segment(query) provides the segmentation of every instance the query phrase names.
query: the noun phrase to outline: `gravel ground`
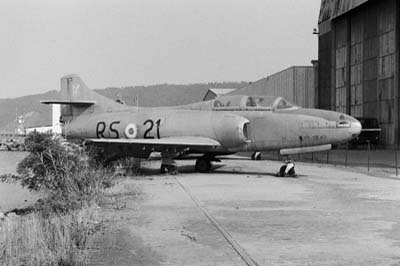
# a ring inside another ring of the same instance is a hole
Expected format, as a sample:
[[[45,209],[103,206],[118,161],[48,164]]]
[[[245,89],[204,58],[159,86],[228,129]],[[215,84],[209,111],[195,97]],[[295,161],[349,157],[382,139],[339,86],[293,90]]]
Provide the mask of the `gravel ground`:
[[[273,176],[281,163],[270,161],[253,161],[235,158],[231,160],[225,160],[210,174],[199,174],[194,172],[193,161],[179,161],[181,174],[174,176],[164,176],[156,174],[160,162],[148,162],[147,173],[141,181],[124,181],[138,183],[143,191],[139,201],[125,194],[115,198],[117,205],[103,207],[106,220],[104,234],[98,237],[96,242],[98,249],[94,251],[92,264],[103,265],[246,265],[214,226],[199,209],[178,183],[175,177],[200,201],[202,206],[214,217],[259,265],[400,265],[400,179],[383,175],[374,176],[370,173],[361,173],[355,169],[316,164],[297,163],[296,170],[299,174],[299,178],[277,178]]]

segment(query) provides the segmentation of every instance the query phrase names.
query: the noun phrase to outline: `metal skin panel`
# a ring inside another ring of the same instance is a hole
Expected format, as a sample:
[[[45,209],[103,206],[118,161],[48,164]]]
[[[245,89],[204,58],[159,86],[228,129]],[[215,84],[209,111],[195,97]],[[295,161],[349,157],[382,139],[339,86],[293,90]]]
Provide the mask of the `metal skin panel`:
[[[104,110],[94,112],[89,108],[65,123],[64,128],[64,134],[69,138],[89,139],[96,144],[92,139],[110,139],[99,144],[114,156],[122,154],[146,158],[152,151],[175,154],[179,152],[196,153],[224,154],[242,151],[259,151],[316,146],[348,141],[359,134],[361,130],[361,124],[353,118],[344,114],[335,112],[315,109],[308,109],[292,106],[279,97],[273,103],[272,108],[259,110],[255,107],[240,109],[208,109],[214,106],[212,101],[183,106],[159,108],[139,108],[116,104],[111,99],[105,106],[113,106],[112,110],[99,106],[94,110]],[[76,79],[72,76],[73,86],[80,84],[80,90],[88,90],[80,79]],[[87,91],[77,94],[82,95],[90,95],[91,99],[84,98],[80,100],[90,100],[98,102],[97,96]],[[176,141],[180,136],[182,140],[181,145],[177,145]],[[210,144],[204,143],[205,138],[210,140]],[[220,144],[217,148],[213,140]],[[171,138],[176,142],[168,143]],[[224,103],[222,96],[218,99]]]

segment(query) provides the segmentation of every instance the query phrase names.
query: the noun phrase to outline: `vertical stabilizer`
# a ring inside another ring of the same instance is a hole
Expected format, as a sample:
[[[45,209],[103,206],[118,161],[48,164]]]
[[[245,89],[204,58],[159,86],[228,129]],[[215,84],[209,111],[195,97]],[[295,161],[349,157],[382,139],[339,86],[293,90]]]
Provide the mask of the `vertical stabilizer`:
[[[60,121],[64,123],[69,122],[78,116],[87,113],[91,114],[95,112],[111,112],[121,110],[126,108],[126,106],[120,104],[89,89],[79,76],[75,75],[68,75],[61,78],[61,89],[59,99],[55,100],[45,100],[40,102],[47,104],[54,104],[61,105],[61,114]]]
[[[78,75],[75,75],[67,75],[61,78],[61,95],[62,99],[67,101],[74,102],[95,102],[95,106],[100,106],[108,108],[111,107],[121,107],[117,103],[112,100],[97,93],[89,89],[87,86]]]

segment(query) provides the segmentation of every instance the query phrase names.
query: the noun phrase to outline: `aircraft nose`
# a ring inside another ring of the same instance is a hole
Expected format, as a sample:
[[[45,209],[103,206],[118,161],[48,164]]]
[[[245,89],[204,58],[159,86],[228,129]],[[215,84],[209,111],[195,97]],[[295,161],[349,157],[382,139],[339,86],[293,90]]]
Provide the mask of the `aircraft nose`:
[[[361,123],[357,120],[356,121],[352,121],[351,124],[351,128],[350,126],[352,137],[354,138],[361,134],[362,127]]]

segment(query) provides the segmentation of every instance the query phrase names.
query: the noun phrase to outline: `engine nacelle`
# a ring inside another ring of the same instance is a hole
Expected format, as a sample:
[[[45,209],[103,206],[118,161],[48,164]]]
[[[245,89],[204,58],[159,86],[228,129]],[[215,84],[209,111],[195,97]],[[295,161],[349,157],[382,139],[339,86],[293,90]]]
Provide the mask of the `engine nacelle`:
[[[232,114],[226,114],[226,115],[214,117],[212,121],[213,128],[219,142],[226,148],[231,148],[238,147],[250,142],[248,131],[249,120],[241,116],[236,115]]]

